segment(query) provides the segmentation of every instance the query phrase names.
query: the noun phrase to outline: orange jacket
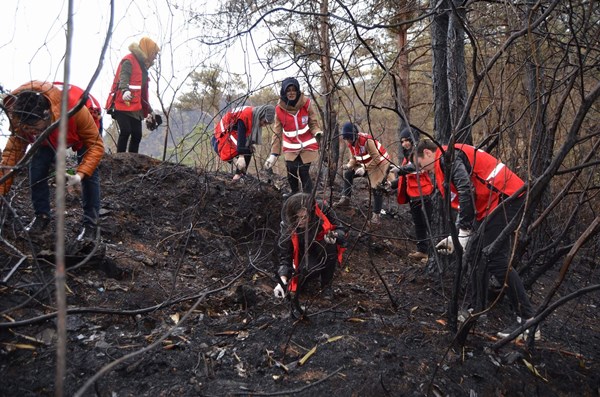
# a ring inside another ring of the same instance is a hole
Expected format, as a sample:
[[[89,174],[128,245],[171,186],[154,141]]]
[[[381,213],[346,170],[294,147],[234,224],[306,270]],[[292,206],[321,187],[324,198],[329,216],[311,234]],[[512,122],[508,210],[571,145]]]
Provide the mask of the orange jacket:
[[[60,114],[62,90],[56,87],[51,82],[31,81],[20,86],[4,99],[4,105],[7,110],[11,124],[10,128],[11,134],[2,155],[1,165],[5,167],[13,167],[23,158],[30,143],[29,137],[24,134],[12,120],[10,113],[14,100],[14,96],[23,91],[30,90],[40,92],[49,100],[51,108],[51,122],[53,123],[60,118]],[[85,105],[69,119],[67,135],[67,146],[76,148],[85,146],[87,150],[76,171],[88,177],[92,175],[104,154],[104,145],[94,119]],[[12,178],[8,178],[0,187],[0,194],[4,195],[9,191],[12,184]],[[50,145],[58,139],[58,127],[49,134],[45,145]],[[76,95],[69,95],[69,108],[73,108],[78,101],[80,96]],[[0,178],[11,170],[3,167],[0,171]]]

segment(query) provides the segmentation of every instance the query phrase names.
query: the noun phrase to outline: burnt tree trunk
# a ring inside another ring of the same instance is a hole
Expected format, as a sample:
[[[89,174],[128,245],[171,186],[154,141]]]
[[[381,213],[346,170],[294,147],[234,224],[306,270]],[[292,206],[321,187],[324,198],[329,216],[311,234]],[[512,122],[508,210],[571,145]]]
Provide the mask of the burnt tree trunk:
[[[327,16],[329,11],[328,0],[322,0],[320,6],[321,17],[319,19],[319,37],[322,75],[321,80],[322,89],[325,94],[325,100],[323,120],[324,138],[321,143],[323,154],[323,158],[327,163],[327,167],[328,173],[326,182],[330,188],[333,186],[337,172],[339,157],[339,145],[338,132],[337,110],[335,87],[331,65],[331,52],[329,44],[329,20]]]

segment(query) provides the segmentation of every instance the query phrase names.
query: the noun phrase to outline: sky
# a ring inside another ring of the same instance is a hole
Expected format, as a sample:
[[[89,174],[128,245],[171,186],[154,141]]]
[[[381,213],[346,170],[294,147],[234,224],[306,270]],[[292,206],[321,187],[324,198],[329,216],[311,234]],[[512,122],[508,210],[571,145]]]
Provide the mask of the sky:
[[[127,54],[129,44],[145,36],[152,38],[161,47],[160,62],[151,70],[150,99],[152,107],[160,110],[160,103],[155,92],[158,85],[162,101],[168,105],[179,92],[191,70],[203,65],[217,63],[242,73],[252,67],[253,73],[257,72],[255,65],[249,65],[249,61],[239,61],[239,49],[233,48],[223,56],[223,46],[205,46],[196,39],[203,34],[202,29],[188,22],[190,7],[197,11],[211,12],[207,7],[214,7],[216,1],[210,0],[115,0],[114,25],[111,40],[98,78],[90,91],[104,106],[109,92],[117,65],[123,56]],[[6,90],[11,90],[30,80],[64,81],[64,61],[68,13],[68,0],[2,0],[2,11],[0,15],[0,25],[4,28],[0,39],[0,84]],[[73,0],[73,22],[72,59],[70,63],[70,83],[86,88],[98,66],[110,19],[110,0]],[[0,136],[5,138],[8,133],[7,123],[2,121]],[[258,72],[260,80],[264,79],[264,73]],[[5,147],[1,138],[0,145]]]

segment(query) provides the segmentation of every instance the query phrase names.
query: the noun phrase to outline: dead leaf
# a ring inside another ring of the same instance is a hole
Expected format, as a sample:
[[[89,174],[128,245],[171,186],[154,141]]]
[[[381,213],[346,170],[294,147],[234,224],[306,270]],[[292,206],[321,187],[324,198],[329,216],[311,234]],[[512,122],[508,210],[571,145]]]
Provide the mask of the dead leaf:
[[[11,317],[5,314],[2,314],[2,318],[3,317],[9,321],[12,322],[16,321],[14,319],[14,318]]]
[[[178,313],[176,313],[170,316],[170,317],[172,321],[176,324],[178,324],[178,323],[180,319],[180,317]]]
[[[546,382],[548,382],[538,371],[533,364],[529,363],[526,359],[523,359],[523,361],[527,367],[532,373],[540,378]]]
[[[413,306],[415,307],[411,308],[410,312],[411,314],[415,312],[419,307],[420,306]]]
[[[351,322],[355,322],[362,323],[366,322],[366,320],[359,318],[351,317],[353,318],[349,318],[345,321]]]
[[[437,323],[441,325],[446,326],[447,323],[446,322],[444,319],[440,319],[436,320]]]
[[[229,336],[238,335],[239,333],[239,331],[231,330],[226,330],[228,331],[223,331],[215,333],[214,335],[217,336]]]
[[[342,335],[338,336],[331,337],[325,342],[329,343],[334,342],[338,340],[343,338],[344,336],[345,335]]]
[[[8,343],[4,343],[5,347],[6,345],[7,350],[20,349],[30,350],[34,350],[36,349],[35,346],[28,344],[18,344]]]
[[[299,361],[298,363],[300,366],[307,362],[308,360],[316,351],[318,346],[314,346],[311,350],[306,353]]]

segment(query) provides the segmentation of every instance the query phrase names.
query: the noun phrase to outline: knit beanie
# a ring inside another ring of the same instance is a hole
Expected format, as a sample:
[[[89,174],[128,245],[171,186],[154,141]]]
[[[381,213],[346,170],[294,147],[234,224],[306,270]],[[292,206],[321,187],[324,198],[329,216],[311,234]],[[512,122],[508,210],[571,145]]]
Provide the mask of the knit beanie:
[[[400,139],[407,139],[411,141],[412,142],[414,141],[410,131],[408,128],[405,128],[401,130],[400,135]]]
[[[354,142],[356,138],[358,133],[358,129],[357,128],[354,124],[350,122],[347,122],[343,125],[342,130],[342,138],[345,140],[350,140]]]

